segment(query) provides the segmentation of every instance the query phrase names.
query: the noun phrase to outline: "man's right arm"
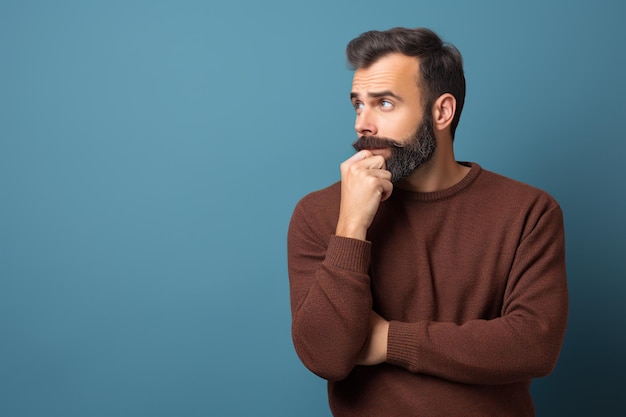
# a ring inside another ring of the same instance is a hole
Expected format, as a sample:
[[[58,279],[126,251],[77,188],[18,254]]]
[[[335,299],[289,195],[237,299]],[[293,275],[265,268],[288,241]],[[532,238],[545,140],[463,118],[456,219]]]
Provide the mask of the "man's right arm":
[[[338,214],[336,197],[331,208],[316,199],[322,198],[320,194],[306,198],[299,202],[292,217],[288,234],[288,256],[292,317],[292,333],[295,349],[305,366],[318,375],[329,380],[339,380],[345,378],[362,357],[361,352],[368,343],[372,302],[369,272],[371,244],[365,240],[365,235],[382,199],[386,199],[391,192],[390,174],[384,170],[384,159],[375,157],[367,151],[361,151],[342,164],[341,202]]]
[[[370,256],[370,244],[364,241],[334,236],[323,237],[317,234],[321,231],[311,215],[307,215],[307,208],[301,202],[294,211],[288,233],[288,258],[292,319],[292,334],[295,350],[305,366],[320,377],[330,380],[340,380],[345,378],[355,366],[368,334],[369,318],[372,302],[368,272]]]

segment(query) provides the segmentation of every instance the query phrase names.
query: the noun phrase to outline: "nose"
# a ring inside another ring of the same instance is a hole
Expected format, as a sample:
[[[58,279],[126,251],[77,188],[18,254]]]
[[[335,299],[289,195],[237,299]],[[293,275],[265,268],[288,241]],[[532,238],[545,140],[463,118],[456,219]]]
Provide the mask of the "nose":
[[[373,136],[377,134],[377,129],[376,125],[375,116],[369,109],[363,108],[356,114],[355,129],[359,136]]]

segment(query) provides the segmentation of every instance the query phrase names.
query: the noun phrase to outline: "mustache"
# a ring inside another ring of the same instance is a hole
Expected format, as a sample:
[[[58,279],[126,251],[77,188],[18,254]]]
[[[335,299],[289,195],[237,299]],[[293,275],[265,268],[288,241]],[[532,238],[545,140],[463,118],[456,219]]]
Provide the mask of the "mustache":
[[[365,149],[393,148],[404,148],[405,145],[394,140],[389,138],[374,136],[361,136],[352,144],[353,148],[357,151]]]

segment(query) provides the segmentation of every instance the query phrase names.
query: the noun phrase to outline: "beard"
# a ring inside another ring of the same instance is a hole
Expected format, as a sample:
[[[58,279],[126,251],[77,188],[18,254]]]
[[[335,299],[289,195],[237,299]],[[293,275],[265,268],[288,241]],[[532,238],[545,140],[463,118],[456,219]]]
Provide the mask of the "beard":
[[[352,145],[357,152],[364,149],[389,148],[391,151],[391,155],[385,162],[386,168],[392,175],[391,183],[395,183],[406,178],[419,168],[431,160],[437,148],[437,144],[432,125],[432,118],[430,114],[425,114],[420,124],[413,135],[401,142],[393,139],[375,136],[361,136]]]

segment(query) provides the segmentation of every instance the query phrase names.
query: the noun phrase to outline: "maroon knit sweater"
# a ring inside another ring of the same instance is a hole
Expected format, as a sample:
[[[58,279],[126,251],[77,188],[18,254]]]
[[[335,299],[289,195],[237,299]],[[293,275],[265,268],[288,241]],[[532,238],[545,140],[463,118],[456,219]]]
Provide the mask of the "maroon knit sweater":
[[[395,188],[390,198],[382,203],[364,241],[334,236],[339,213],[340,182],[304,197],[295,208],[288,232],[288,257],[294,346],[301,360],[312,372],[328,380],[329,400],[333,416],[348,416],[534,416],[534,408],[529,390],[531,379],[549,374],[555,365],[564,336],[567,314],[567,298],[562,211],[556,201],[543,191],[482,169],[472,162],[470,172],[461,182],[446,190],[430,193],[415,193]],[[376,366],[356,366],[356,361],[368,334],[369,313],[372,309],[390,321],[387,362]]]

